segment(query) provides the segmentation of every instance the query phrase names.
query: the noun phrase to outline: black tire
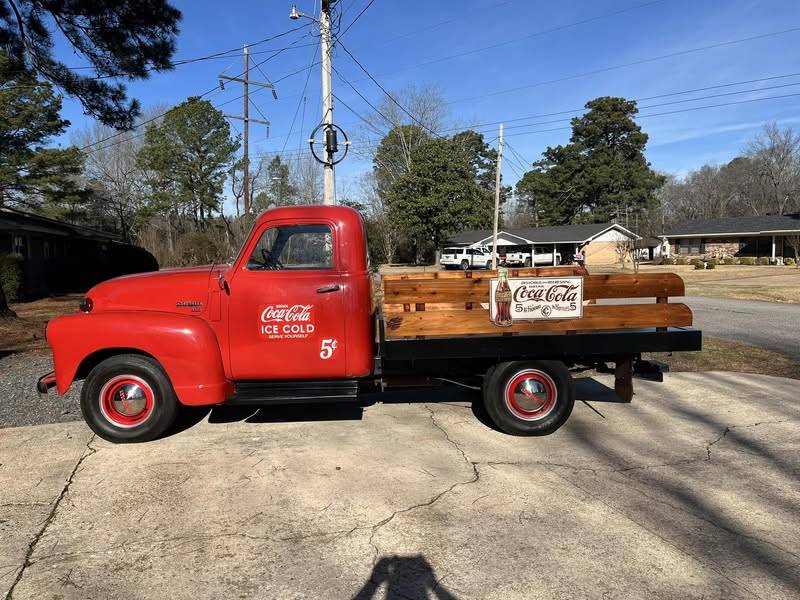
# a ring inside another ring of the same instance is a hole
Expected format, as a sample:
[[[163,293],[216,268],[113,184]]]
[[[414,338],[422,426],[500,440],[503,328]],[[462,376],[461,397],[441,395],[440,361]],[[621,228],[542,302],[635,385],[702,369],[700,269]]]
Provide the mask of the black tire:
[[[469,262],[466,260],[462,260],[461,265],[461,269],[464,271],[466,271],[470,269]]]
[[[551,434],[567,421],[572,411],[575,399],[574,385],[568,369],[562,362],[541,360],[501,363],[487,373],[484,385],[484,403],[488,414],[497,427],[508,434],[523,436],[535,436]],[[530,406],[522,406],[517,399],[520,395],[513,393],[514,389],[528,380],[531,386],[540,386],[543,391],[535,397],[542,403],[533,402]]]
[[[524,266],[529,269],[532,265],[532,259],[530,258],[526,258],[524,262]]]
[[[487,261],[486,265],[486,269],[489,270],[491,270],[492,266],[492,261],[490,260],[491,261]]]
[[[113,443],[125,443],[149,441],[162,435],[174,422],[178,413],[179,403],[168,377],[157,361],[149,357],[133,354],[121,354],[106,359],[93,368],[84,382],[81,394],[81,407],[84,418],[91,429],[100,437]],[[145,407],[138,411],[143,401]]]

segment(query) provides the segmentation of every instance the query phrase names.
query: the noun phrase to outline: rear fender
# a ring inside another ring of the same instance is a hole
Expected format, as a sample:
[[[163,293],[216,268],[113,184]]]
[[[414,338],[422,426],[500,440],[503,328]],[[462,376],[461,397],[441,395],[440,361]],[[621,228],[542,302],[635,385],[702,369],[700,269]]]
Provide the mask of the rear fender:
[[[225,376],[219,345],[213,330],[205,321],[193,316],[150,311],[106,311],[97,313],[65,315],[49,323],[47,330],[47,340],[53,351],[57,391],[60,396],[68,391],[84,361],[101,352],[107,355],[111,349],[120,349],[120,353],[133,351],[148,354],[157,360],[166,372],[181,403],[187,405],[207,405],[220,403],[233,393],[233,385]]]

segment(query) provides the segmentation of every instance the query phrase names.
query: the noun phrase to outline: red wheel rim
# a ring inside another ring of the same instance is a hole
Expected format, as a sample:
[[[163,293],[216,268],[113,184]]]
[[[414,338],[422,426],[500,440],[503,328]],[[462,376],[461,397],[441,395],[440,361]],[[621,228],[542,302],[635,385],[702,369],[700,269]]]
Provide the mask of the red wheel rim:
[[[99,397],[99,407],[104,417],[115,426],[123,428],[130,428],[141,424],[148,420],[152,414],[154,405],[154,394],[150,385],[141,378],[133,375],[119,375],[106,382],[101,390]]]
[[[543,419],[549,415],[555,407],[557,402],[557,388],[554,381],[547,373],[534,369],[527,369],[516,374],[509,380],[505,388],[504,396],[507,408],[515,417],[527,421],[535,421]]]

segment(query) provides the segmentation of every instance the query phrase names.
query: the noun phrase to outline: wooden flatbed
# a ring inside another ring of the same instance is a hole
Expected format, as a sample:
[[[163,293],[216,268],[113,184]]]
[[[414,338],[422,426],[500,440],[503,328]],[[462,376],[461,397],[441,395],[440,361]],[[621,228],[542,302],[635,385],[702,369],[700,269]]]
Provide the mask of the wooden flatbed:
[[[671,273],[589,275],[583,267],[508,269],[511,278],[564,277],[583,277],[583,307],[581,318],[545,320],[515,321],[508,327],[499,327],[489,318],[489,282],[498,276],[496,271],[478,271],[388,274],[381,277],[378,311],[378,359],[383,373],[431,372],[479,371],[486,366],[505,360],[556,359],[574,367],[609,369],[606,363],[615,363],[616,389],[622,400],[630,401],[633,393],[631,378],[634,372],[653,373],[653,365],[641,361],[641,353],[649,352],[696,351],[702,348],[701,332],[692,328],[692,312],[685,304],[668,300],[685,295],[683,279]],[[605,299],[633,299],[625,304],[602,304]]]

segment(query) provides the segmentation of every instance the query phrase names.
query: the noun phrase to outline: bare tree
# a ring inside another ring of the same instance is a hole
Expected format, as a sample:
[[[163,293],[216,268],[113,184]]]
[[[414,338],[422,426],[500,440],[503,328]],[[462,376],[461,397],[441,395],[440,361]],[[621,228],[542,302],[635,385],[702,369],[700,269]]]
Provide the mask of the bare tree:
[[[757,177],[761,184],[761,193],[748,197],[748,203],[754,214],[776,213],[783,214],[790,210],[799,208],[798,199],[800,195],[800,134],[796,134],[791,127],[781,130],[775,122],[765,126],[761,134],[751,141],[747,149],[747,156],[753,161]]]
[[[617,240],[614,244],[615,252],[620,265],[621,270],[625,270],[627,262],[631,262],[635,273],[638,273],[639,269],[639,259],[634,240],[625,238]]]
[[[297,191],[298,199],[298,204],[318,204],[322,202],[323,191],[322,170],[321,165],[315,161],[312,157],[305,155],[300,155],[289,162],[290,168],[291,178]]]
[[[408,86],[397,92],[392,92],[391,98],[384,95],[377,106],[378,110],[368,113],[366,130],[362,133],[362,137],[373,138],[377,135],[382,139],[379,145],[371,143],[354,143],[355,148],[363,147],[362,156],[371,159],[378,174],[378,186],[381,194],[385,194],[386,190],[396,179],[410,170],[412,152],[442,128],[447,110],[443,95],[437,87],[426,84],[418,86]]]

